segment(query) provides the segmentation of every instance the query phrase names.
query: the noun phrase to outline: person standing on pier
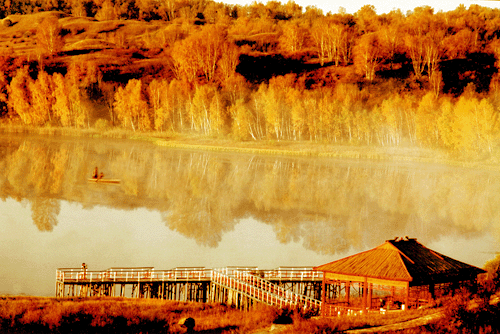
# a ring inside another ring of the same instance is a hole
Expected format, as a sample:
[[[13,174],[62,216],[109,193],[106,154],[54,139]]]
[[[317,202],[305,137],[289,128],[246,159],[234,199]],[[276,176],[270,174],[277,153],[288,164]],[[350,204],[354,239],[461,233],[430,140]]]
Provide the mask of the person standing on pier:
[[[87,267],[86,263],[82,263],[83,279],[86,279],[86,275]]]

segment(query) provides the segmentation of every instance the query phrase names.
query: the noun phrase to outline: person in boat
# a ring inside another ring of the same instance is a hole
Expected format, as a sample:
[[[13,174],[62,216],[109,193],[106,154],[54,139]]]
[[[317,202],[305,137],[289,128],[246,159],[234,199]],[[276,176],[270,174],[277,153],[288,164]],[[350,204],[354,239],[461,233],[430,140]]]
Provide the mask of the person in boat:
[[[101,172],[98,177],[98,180],[102,179],[104,176],[105,175]]]
[[[98,173],[98,167],[95,167],[94,172],[93,170],[92,178],[94,179],[98,179],[99,174]]]

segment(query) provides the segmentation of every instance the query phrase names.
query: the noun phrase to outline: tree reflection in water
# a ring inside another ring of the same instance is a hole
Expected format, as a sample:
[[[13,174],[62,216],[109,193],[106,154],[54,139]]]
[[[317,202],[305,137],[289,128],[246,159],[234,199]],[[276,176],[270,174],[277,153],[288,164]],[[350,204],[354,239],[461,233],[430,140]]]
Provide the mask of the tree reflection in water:
[[[232,231],[241,218],[252,217],[271,226],[280,242],[302,241],[304,247],[322,254],[334,254],[378,245],[383,240],[405,235],[434,240],[447,235],[458,234],[464,237],[474,237],[493,232],[500,241],[500,173],[422,164],[418,165],[375,162],[351,162],[322,158],[290,158],[241,154],[193,152],[158,147],[152,144],[132,141],[90,140],[14,136],[0,137],[0,198],[5,199],[10,197],[20,201],[27,200],[31,205],[33,221],[40,231],[50,231],[56,226],[61,200],[79,203],[85,208],[101,205],[124,210],[143,208],[159,211],[167,227],[195,240],[200,245],[217,247],[224,233]],[[119,185],[89,184],[87,179],[96,165],[108,176],[123,180]]]

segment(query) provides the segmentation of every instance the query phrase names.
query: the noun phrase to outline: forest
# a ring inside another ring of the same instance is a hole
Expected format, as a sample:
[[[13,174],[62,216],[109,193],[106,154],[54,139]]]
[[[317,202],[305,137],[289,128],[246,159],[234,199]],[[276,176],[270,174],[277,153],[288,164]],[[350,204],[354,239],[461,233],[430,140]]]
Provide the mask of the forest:
[[[500,142],[500,126],[498,119],[500,108],[500,10],[473,5],[468,8],[462,5],[449,12],[436,12],[426,5],[404,13],[398,10],[378,15],[373,5],[366,5],[352,15],[341,8],[335,13],[324,13],[315,6],[301,7],[290,0],[284,4],[276,1],[240,6],[205,0],[9,0],[0,2],[0,120],[1,124],[41,127],[94,128],[100,130],[116,128],[167,135],[186,133],[244,141],[262,140],[436,148],[465,153],[495,154]]]

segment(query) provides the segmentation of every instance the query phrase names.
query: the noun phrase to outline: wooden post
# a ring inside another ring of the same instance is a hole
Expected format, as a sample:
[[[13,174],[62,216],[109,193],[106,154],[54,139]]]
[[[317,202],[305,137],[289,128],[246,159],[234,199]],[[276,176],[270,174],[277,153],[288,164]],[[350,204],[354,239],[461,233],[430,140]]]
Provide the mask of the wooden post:
[[[391,286],[391,296],[390,303],[389,303],[391,307],[391,309],[394,304],[395,290],[395,286]],[[389,304],[387,307],[388,311],[389,309]]]
[[[369,283],[368,288],[368,309],[371,309],[372,305],[372,297],[373,283]]]
[[[347,281],[345,283],[345,293],[347,305],[351,304],[350,303],[350,283],[351,282]]]
[[[365,311],[367,307],[368,285],[368,281],[366,276],[363,283],[363,290],[362,301],[362,305],[363,311]]]
[[[326,284],[326,272],[323,272],[322,284],[321,299],[322,303],[321,312],[321,316],[326,316],[325,312],[326,310],[326,288],[325,290]]]
[[[409,307],[409,292],[410,294],[409,286],[409,282],[407,282],[406,285],[405,302],[405,309],[406,311]]]

